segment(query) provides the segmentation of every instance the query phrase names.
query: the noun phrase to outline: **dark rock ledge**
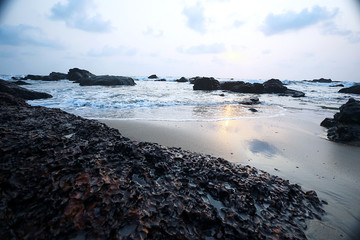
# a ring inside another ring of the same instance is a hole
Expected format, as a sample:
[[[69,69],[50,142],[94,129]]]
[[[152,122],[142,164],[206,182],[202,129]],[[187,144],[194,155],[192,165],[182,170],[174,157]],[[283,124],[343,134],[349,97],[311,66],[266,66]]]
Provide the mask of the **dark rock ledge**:
[[[327,135],[328,139],[335,142],[339,142],[348,143],[354,145],[360,146],[360,101],[350,98],[345,104],[340,107],[340,111],[335,114],[333,118],[326,118],[322,121],[320,125],[328,129]]]
[[[280,80],[276,79],[270,79],[263,83],[248,83],[241,81],[230,81],[221,83],[217,80],[213,78],[203,77],[197,77],[190,80],[190,82],[194,84],[193,89],[196,90],[225,90],[235,92],[243,93],[264,94],[277,94],[281,96],[303,97],[306,95],[303,92],[287,88]]]
[[[116,130],[94,120],[89,120],[55,109],[29,106],[22,100],[6,93],[0,93],[0,239],[199,239],[305,239],[306,219],[320,218],[323,213],[319,199],[314,191],[304,193],[300,186],[251,167],[233,164],[223,159],[198,154],[145,142],[134,142],[124,137]]]

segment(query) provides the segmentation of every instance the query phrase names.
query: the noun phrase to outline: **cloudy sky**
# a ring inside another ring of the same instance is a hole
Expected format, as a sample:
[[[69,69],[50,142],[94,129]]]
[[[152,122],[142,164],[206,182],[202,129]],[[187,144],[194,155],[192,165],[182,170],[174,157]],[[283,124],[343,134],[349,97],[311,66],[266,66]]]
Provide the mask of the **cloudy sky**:
[[[48,74],[53,71],[67,72],[69,68],[77,67],[86,69],[96,74],[103,74],[137,76],[147,76],[154,73],[161,76],[197,76],[231,77],[246,79],[265,79],[273,78],[298,80],[325,77],[335,80],[360,81],[360,7],[355,0],[255,0],[249,1],[239,0],[77,0],[10,0],[2,4],[0,14],[0,74]]]

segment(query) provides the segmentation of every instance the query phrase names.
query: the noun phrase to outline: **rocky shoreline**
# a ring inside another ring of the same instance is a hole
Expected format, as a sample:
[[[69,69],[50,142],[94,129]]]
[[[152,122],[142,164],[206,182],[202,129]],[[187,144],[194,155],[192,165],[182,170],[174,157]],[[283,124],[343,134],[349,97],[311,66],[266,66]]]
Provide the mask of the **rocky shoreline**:
[[[305,239],[306,219],[320,218],[324,214],[322,203],[314,191],[303,192],[300,186],[251,167],[233,164],[223,159],[144,142],[134,142],[122,136],[118,131],[96,121],[84,119],[57,109],[30,106],[21,99],[7,93],[0,93],[0,154],[2,158],[0,169],[1,186],[0,223],[0,239],[69,238],[83,239],[87,238],[148,239],[272,239]]]

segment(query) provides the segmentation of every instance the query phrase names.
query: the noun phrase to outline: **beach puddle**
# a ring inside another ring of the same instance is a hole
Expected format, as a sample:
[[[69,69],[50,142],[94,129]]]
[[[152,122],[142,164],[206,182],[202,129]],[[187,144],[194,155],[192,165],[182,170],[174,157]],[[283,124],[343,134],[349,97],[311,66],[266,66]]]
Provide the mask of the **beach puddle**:
[[[267,142],[255,139],[248,141],[249,149],[252,153],[257,154],[261,154],[265,156],[270,158],[277,154],[278,153],[278,149],[274,146],[270,144]]]

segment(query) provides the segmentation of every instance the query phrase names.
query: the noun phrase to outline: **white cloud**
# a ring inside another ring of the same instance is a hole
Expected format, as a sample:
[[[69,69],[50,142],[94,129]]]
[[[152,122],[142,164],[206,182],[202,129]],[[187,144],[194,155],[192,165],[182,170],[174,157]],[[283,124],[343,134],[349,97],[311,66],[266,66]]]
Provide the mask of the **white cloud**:
[[[105,21],[100,14],[96,13],[95,15],[88,15],[89,10],[94,8],[94,4],[93,4],[92,0],[80,0],[72,1],[68,0],[67,4],[56,3],[51,10],[50,18],[53,20],[64,21],[68,27],[78,29],[89,32],[107,32],[111,31],[112,27],[110,21]]]
[[[330,19],[336,16],[337,12],[337,9],[332,11],[327,10],[327,8],[316,6],[314,6],[311,10],[305,9],[298,13],[291,11],[284,13],[276,15],[272,13],[267,16],[261,30],[265,35],[272,35],[282,33],[291,30],[298,30],[318,23],[324,20]]]
[[[154,30],[152,27],[148,26],[146,31],[143,32],[144,35],[147,35],[155,37],[162,37],[163,35],[163,31],[161,30]]]
[[[183,12],[183,13],[187,18],[187,26],[193,30],[203,34],[206,33],[206,28],[204,12],[204,7],[199,3],[196,4],[196,5],[189,7],[184,7]]]
[[[215,44],[211,44],[207,45],[205,44],[193,46],[186,49],[181,48],[177,49],[180,51],[178,52],[189,54],[215,54],[224,53],[226,50],[225,45],[222,43],[213,43]]]
[[[349,30],[339,28],[333,21],[328,21],[323,24],[323,26],[322,33],[326,35],[334,35],[343,36],[347,38],[351,43],[356,43],[360,42],[360,32],[356,32]]]
[[[60,44],[54,40],[49,39],[45,37],[43,31],[39,28],[23,24],[18,25],[4,25],[0,26],[0,45],[25,46],[36,46],[54,48],[61,48]]]
[[[99,51],[92,49],[89,51],[88,51],[87,55],[93,57],[105,57],[121,55],[126,56],[132,56],[136,55],[137,51],[135,48],[129,48],[124,46],[114,47],[105,46]]]

